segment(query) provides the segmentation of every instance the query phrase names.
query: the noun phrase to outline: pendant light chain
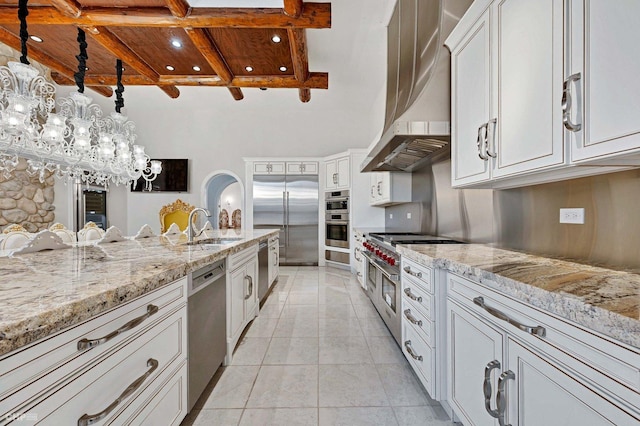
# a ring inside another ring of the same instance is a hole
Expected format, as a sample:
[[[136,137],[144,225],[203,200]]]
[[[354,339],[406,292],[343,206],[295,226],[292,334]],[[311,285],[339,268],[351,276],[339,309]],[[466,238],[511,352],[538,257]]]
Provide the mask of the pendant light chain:
[[[88,58],[86,49],[87,47],[85,32],[79,28],[78,33],[77,40],[79,44],[80,52],[76,57],[78,61],[78,72],[74,73],[74,77],[79,93],[84,93],[84,80],[86,69],[86,62]]]
[[[27,8],[27,4],[28,0],[19,0],[19,6],[18,15],[20,23],[21,54],[20,61],[24,64],[29,65],[30,63],[27,58],[27,41],[29,36],[27,28],[27,24],[26,19],[29,13]]]
[[[124,91],[124,87],[122,83],[122,70],[123,72],[122,61],[119,59],[117,59],[116,69],[117,77],[117,89],[115,90],[116,94],[116,98],[115,102],[116,108],[116,112],[120,113],[122,108],[124,107],[124,100],[122,94]]]

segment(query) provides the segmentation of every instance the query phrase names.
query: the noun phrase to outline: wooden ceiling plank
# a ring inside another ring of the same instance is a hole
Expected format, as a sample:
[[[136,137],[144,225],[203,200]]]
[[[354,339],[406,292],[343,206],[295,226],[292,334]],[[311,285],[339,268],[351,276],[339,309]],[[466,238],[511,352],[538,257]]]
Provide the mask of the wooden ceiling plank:
[[[70,68],[66,65],[33,46],[29,46],[28,57],[38,62],[66,78],[67,83],[63,85],[75,85],[75,82],[73,78],[75,70]],[[0,27],[0,41],[18,51],[21,49],[21,42],[19,37]],[[99,93],[109,98],[113,93],[112,87],[105,87],[101,85],[92,84],[87,86]]]
[[[74,18],[81,16],[82,12],[82,6],[75,0],[50,0],[51,5],[63,14],[69,17]]]
[[[331,28],[331,3],[305,3],[303,11],[299,17],[292,17],[282,13],[282,9],[272,8],[200,8],[192,9],[188,15],[182,18],[175,16],[166,8],[83,8],[81,16],[74,18],[66,15],[53,7],[42,6],[30,8],[28,20],[30,24],[49,24],[91,26],[169,27],[192,28],[218,27],[223,28],[311,28],[316,29]],[[16,12],[15,7],[0,7],[0,24],[16,24]]]
[[[228,89],[232,95],[235,100],[238,101],[239,101],[245,98],[241,89],[237,87],[229,87]]]
[[[169,96],[174,99],[179,97],[180,93],[179,89],[176,87],[172,85],[160,85],[159,88],[163,91]]]
[[[174,17],[183,18],[189,14],[191,9],[190,5],[184,0],[167,0],[167,6]]]
[[[198,28],[191,29],[184,29],[194,44],[218,76],[226,83],[230,83],[234,76],[215,43],[206,30]]]
[[[293,76],[238,76],[234,77],[230,84],[225,83],[217,76],[204,76],[182,75],[160,76],[159,80],[153,80],[141,75],[123,75],[122,80],[124,85],[152,85],[199,86],[207,86],[224,87],[228,86],[242,88],[258,88],[262,87],[275,88],[296,88],[319,89],[328,89],[328,73],[320,72],[311,72],[307,81],[301,82]],[[90,75],[85,77],[85,84],[104,85],[116,85],[116,77],[111,75],[100,76]]]
[[[296,78],[301,81],[306,81],[309,75],[308,58],[308,52],[306,40],[306,34],[304,29],[287,29],[288,34],[294,72]]]
[[[311,97],[311,89],[301,88],[299,90],[299,95],[300,101],[304,103],[308,103],[310,101]]]
[[[303,10],[304,4],[302,0],[284,0],[284,11],[286,15],[293,17],[299,17]]]

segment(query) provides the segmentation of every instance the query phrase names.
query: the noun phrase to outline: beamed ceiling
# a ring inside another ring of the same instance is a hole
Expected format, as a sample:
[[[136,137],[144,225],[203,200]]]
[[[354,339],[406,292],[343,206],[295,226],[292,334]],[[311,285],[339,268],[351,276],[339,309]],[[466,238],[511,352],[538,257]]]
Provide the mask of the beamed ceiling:
[[[28,3],[29,14],[27,20],[29,35],[41,38],[42,42],[28,40],[28,57],[50,68],[55,82],[61,85],[74,85],[73,75],[77,70],[77,27],[87,33],[88,57],[85,85],[106,96],[111,96],[116,80],[116,58],[124,62],[123,85],[156,85],[173,99],[180,95],[178,86],[224,86],[237,101],[243,99],[242,88],[297,88],[301,102],[310,101],[311,89],[328,89],[328,72],[309,72],[306,29],[331,28],[331,4],[304,2],[300,0],[282,0],[282,8],[192,8],[186,0],[33,0]],[[18,11],[18,0],[0,0],[0,41],[20,51]]]

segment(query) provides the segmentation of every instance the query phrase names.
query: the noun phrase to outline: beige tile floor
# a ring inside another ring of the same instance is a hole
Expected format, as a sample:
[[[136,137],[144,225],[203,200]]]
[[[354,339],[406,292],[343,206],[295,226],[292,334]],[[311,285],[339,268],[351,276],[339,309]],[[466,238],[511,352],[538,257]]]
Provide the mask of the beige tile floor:
[[[353,425],[449,426],[453,424],[438,403],[429,398],[371,303],[353,276],[346,271],[332,268],[310,267],[281,267],[279,280],[260,312],[237,347],[231,365],[220,369],[192,411],[183,422],[183,426],[196,425],[272,425],[283,426],[306,425]]]

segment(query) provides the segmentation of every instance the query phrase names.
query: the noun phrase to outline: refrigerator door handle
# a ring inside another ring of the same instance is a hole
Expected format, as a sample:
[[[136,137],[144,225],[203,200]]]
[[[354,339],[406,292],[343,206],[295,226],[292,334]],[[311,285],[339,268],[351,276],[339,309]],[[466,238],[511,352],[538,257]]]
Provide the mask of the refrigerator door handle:
[[[286,214],[286,230],[285,237],[286,239],[285,244],[288,248],[289,244],[289,191],[286,191],[285,199],[286,201],[286,210],[285,208]]]

